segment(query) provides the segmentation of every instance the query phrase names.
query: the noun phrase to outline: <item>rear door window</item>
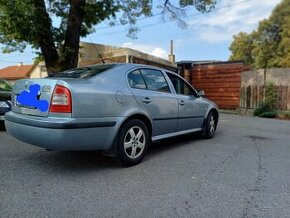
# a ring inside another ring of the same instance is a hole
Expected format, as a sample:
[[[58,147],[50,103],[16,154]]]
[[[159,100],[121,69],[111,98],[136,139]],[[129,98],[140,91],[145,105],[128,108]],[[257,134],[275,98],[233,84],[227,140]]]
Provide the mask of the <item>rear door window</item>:
[[[133,88],[141,89],[145,89],[147,88],[144,80],[139,70],[135,70],[135,71],[129,73],[128,75],[128,79],[129,85]]]
[[[141,72],[145,82],[148,90],[164,92],[169,92],[170,94],[170,90],[168,85],[161,71],[152,69],[140,69]]]

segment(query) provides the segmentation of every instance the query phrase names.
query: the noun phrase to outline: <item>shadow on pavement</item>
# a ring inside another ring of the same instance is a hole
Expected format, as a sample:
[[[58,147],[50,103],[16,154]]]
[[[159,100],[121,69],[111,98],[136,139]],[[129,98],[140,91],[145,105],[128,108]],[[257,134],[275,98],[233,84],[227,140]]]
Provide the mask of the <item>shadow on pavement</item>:
[[[57,168],[66,171],[88,171],[93,170],[91,171],[113,168],[117,168],[119,167],[115,160],[111,158],[103,156],[101,152],[97,151],[48,151],[44,150],[39,152],[34,153],[26,157],[30,159],[35,164],[44,168]]]
[[[157,155],[165,152],[172,149],[178,149],[178,147],[186,146],[190,146],[191,144],[192,143],[198,140],[203,140],[201,136],[198,134],[188,134],[190,135],[185,135],[171,138],[167,139],[154,143],[152,143],[147,152],[147,155]]]
[[[31,162],[30,164],[34,164],[40,167],[49,169],[54,168],[59,168],[64,171],[97,171],[107,169],[122,169],[123,167],[119,164],[115,158],[107,157],[103,156],[101,151],[53,151],[39,150],[41,151],[31,153],[25,157],[25,160]],[[145,161],[149,161],[153,156],[157,156],[162,154],[169,150],[173,149],[177,149],[182,146],[190,146],[191,142],[195,142],[197,140],[203,140],[197,135],[185,135],[157,142],[152,144],[149,148],[145,157]]]

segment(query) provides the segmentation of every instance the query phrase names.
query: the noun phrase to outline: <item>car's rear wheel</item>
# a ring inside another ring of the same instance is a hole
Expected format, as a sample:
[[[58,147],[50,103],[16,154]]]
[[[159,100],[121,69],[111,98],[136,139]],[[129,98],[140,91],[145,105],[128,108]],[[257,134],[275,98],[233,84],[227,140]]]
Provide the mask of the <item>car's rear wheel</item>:
[[[210,139],[214,137],[216,129],[216,124],[217,126],[215,114],[212,112],[211,111],[208,115],[206,122],[205,131],[204,137],[208,139]]]
[[[145,155],[147,148],[149,144],[149,136],[148,131],[146,126],[141,120],[133,119],[128,121],[127,121],[121,128],[118,135],[118,158],[121,163],[126,166],[132,166],[137,164],[141,162]]]

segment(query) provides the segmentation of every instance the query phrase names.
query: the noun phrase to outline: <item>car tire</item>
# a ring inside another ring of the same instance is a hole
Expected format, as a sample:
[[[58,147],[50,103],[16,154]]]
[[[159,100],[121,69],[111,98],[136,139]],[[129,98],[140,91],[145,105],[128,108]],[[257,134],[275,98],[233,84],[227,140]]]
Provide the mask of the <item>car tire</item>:
[[[137,164],[141,162],[143,159],[145,155],[147,149],[149,145],[149,137],[148,130],[146,126],[141,120],[133,119],[132,119],[123,124],[120,130],[119,129],[118,140],[118,148],[117,157],[120,163],[125,166],[132,166]]]
[[[217,120],[214,113],[212,112],[211,111],[208,115],[207,119],[206,120],[204,135],[204,138],[209,139],[213,138],[215,134],[216,128],[216,124],[217,126],[216,120]]]

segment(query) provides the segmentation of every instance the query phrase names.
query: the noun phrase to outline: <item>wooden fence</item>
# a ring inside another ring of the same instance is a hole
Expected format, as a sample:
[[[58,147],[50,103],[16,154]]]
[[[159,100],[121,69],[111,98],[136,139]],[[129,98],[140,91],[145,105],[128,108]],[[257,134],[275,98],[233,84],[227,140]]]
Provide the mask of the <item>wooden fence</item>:
[[[245,87],[241,87],[240,92],[240,108],[255,109],[259,107],[264,101],[265,100],[264,93],[264,86],[249,86]],[[278,96],[277,100],[277,104],[278,110],[290,110],[290,86],[276,86]]]
[[[192,70],[192,82],[193,86],[197,89],[204,90],[207,98],[213,101],[222,109],[236,109],[239,107],[240,99],[241,78],[241,74],[244,69],[244,63],[236,63],[226,62],[224,63],[219,63],[199,65],[194,66]]]

